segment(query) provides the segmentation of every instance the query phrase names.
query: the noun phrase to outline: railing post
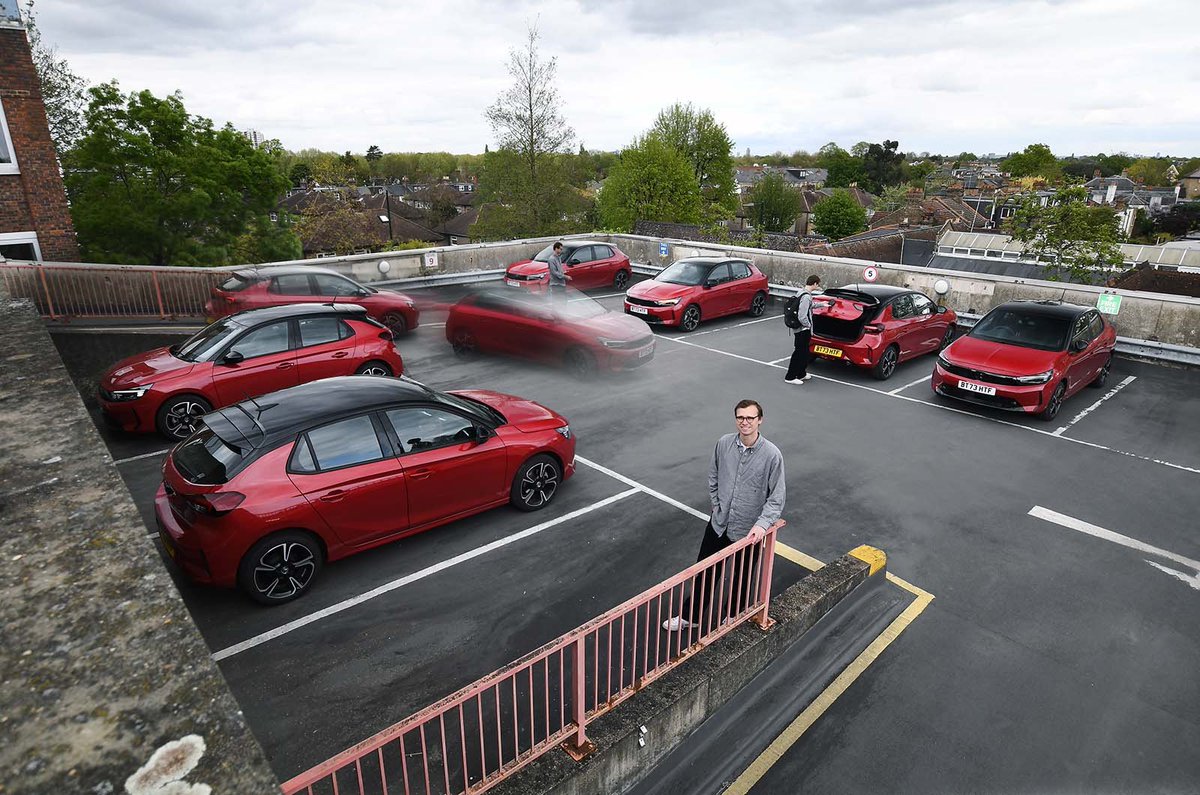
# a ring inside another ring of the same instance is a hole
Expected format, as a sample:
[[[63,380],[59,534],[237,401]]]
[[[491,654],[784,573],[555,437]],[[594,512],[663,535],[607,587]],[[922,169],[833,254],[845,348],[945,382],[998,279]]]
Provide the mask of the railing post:
[[[57,319],[51,295],[45,275],[44,265],[38,265],[37,268],[46,298],[50,319]]]
[[[782,520],[772,525],[766,532],[762,541],[761,556],[761,575],[759,597],[762,607],[751,619],[763,630],[771,629],[775,622],[768,614],[770,598],[771,580],[775,551],[777,529],[783,525]]]
[[[151,273],[160,315],[160,319],[166,319],[166,315],[163,303],[161,290],[157,276],[157,272],[153,271]]]
[[[573,716],[576,729],[574,737],[563,744],[563,747],[571,757],[578,761],[595,750],[595,746],[586,739],[586,716],[585,671],[586,667],[585,652],[586,634],[581,634],[574,643],[574,712]],[[597,656],[599,653],[599,641],[597,635]]]

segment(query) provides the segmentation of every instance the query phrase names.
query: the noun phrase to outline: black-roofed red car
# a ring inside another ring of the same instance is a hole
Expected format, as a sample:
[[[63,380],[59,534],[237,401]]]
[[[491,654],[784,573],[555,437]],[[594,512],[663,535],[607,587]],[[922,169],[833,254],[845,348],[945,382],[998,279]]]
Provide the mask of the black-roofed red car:
[[[607,287],[622,291],[631,279],[631,266],[629,257],[613,244],[597,241],[563,240],[563,248],[560,254],[565,273],[570,277],[569,286],[580,290]],[[504,279],[508,286],[528,289],[538,292],[546,291],[549,281],[548,261],[553,252],[553,244],[546,247],[531,259],[519,261],[508,266]]]
[[[404,294],[363,285],[333,270],[305,265],[281,265],[236,270],[225,280],[211,290],[211,298],[205,305],[205,316],[210,320],[245,310],[300,303],[345,303],[363,306],[370,316],[399,336],[419,326],[420,312],[412,299]]]
[[[854,284],[826,290],[814,298],[813,327],[810,350],[816,358],[847,363],[870,370],[873,376],[881,380],[890,379],[899,362],[939,351],[953,340],[957,324],[957,315],[951,310],[937,305],[924,294],[910,289],[874,284]]]
[[[1052,421],[1058,414],[1065,400],[1086,386],[1103,387],[1107,380],[1116,343],[1115,329],[1096,308],[1049,301],[1012,301],[993,308],[967,334],[951,343],[938,357],[930,386],[936,394],[994,408],[1035,414]]]
[[[528,512],[548,506],[575,469],[575,440],[565,417],[535,402],[502,393],[478,390],[436,391],[409,379],[332,378],[276,392],[208,414],[201,429],[169,453],[154,504],[160,537],[170,558],[195,582],[238,588],[260,604],[282,604],[307,592],[325,563],[507,503]]]
[[[747,313],[753,317],[760,317],[766,309],[769,292],[768,278],[748,260],[723,257],[690,257],[676,261],[650,280],[640,282],[627,290],[624,305],[626,313],[637,315],[648,323],[677,327],[686,332],[694,331],[701,322],[737,313]]]

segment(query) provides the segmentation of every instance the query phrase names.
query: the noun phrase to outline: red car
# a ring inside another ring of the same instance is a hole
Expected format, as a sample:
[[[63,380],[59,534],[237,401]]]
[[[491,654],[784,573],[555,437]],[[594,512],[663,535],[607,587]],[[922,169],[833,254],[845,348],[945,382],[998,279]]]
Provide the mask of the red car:
[[[1037,414],[1049,421],[1057,416],[1064,400],[1086,386],[1100,388],[1106,384],[1116,343],[1115,329],[1095,308],[1048,301],[1012,301],[994,308],[977,323],[968,334],[956,340],[939,355],[932,378],[932,389],[936,394],[991,407]]]
[[[159,533],[167,553],[190,579],[215,586],[238,587],[257,602],[272,605],[289,601],[308,591],[325,563],[507,503],[526,512],[547,506],[575,468],[575,440],[564,417],[532,401],[489,391],[438,392],[408,379],[333,378],[284,390],[208,414],[201,429],[171,451],[163,466],[163,481],[154,500]]]
[[[300,303],[346,303],[364,306],[372,318],[382,323],[399,336],[419,326],[419,311],[411,298],[403,294],[362,285],[332,270],[309,266],[282,265],[239,270],[211,291],[212,298],[205,304],[205,315],[210,321],[240,311]]]
[[[769,288],[766,276],[747,260],[716,257],[693,257],[677,261],[666,268],[653,279],[636,284],[626,292],[625,312],[639,316],[649,323],[677,327],[686,332],[693,331],[703,321],[743,312],[757,318],[765,311]]]
[[[876,284],[855,284],[826,290],[814,299],[813,326],[810,350],[816,358],[847,363],[869,369],[875,378],[885,380],[891,377],[899,362],[941,350],[954,338],[958,316],[953,311],[937,305],[924,294],[908,289]]]
[[[477,350],[518,356],[553,365],[564,365],[578,376],[585,377],[599,370],[616,371],[633,369],[650,362],[655,352],[654,335],[645,322],[605,308],[594,300],[573,290],[567,290],[563,296],[544,296],[508,290],[480,292],[467,296],[451,307],[446,324],[446,337],[459,355],[467,355]]]
[[[561,256],[565,273],[571,277],[568,285],[578,290],[605,287],[623,290],[630,280],[631,268],[629,257],[614,245],[596,241],[572,241],[564,241]],[[552,245],[546,247],[531,260],[524,260],[510,265],[506,270],[505,281],[508,286],[523,288],[541,292],[546,290],[549,280],[548,261],[554,250]]]
[[[276,307],[240,313],[213,323],[181,344],[157,349],[122,360],[110,368],[99,380],[99,402],[106,420],[128,432],[150,432],[156,430],[174,441],[189,437],[198,418],[212,410],[254,396],[319,379],[349,374],[402,375],[404,364],[393,342],[392,332],[367,316],[365,308],[349,304],[320,305],[311,304]]]

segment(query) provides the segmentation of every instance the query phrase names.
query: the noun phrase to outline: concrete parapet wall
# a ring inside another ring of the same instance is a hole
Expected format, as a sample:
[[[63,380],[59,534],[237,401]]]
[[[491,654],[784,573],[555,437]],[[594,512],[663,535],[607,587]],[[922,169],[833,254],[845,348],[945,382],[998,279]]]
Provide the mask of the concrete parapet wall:
[[[499,795],[589,795],[625,792],[749,682],[871,576],[885,576],[882,568],[872,575],[872,565],[849,555],[833,561],[793,586],[771,604],[770,614],[777,622],[774,628],[766,633],[751,624],[741,626],[587,727],[587,737],[598,749],[578,763],[561,751],[551,752],[491,791]]]
[[[0,621],[5,629],[0,649],[0,793],[125,793],[125,782],[165,743],[198,734],[207,748],[185,780],[208,785],[217,793],[277,793],[279,785],[167,572],[39,317],[30,304],[8,300],[0,287],[0,440]]]

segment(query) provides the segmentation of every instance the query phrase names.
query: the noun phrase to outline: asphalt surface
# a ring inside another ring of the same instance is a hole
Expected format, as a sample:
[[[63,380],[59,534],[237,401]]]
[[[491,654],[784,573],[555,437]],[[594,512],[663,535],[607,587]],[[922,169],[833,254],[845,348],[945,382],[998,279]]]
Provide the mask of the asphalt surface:
[[[1198,578],[1200,493],[1200,373],[1117,358],[1106,389],[1078,393],[1052,422],[940,400],[928,389],[932,358],[903,363],[888,383],[839,365],[816,363],[803,387],[782,383],[790,342],[775,307],[759,322],[743,316],[713,322],[688,335],[662,330],[654,360],[641,370],[582,383],[557,370],[496,357],[454,358],[434,317],[398,343],[410,375],[439,388],[482,387],[533,398],[564,413],[580,441],[577,454],[700,511],[707,511],[705,472],[714,439],[733,429],[732,405],[753,396],[765,406],[763,433],[785,451],[789,502],[780,541],[825,561],[865,542],[887,551],[889,571],[932,593],[935,599],[758,781],[752,792],[1192,792],[1200,785],[1200,582]],[[628,490],[628,485],[583,464],[552,507],[531,516],[501,508],[328,566],[312,593],[289,606],[261,609],[237,594],[179,583],[188,604],[280,777],[289,777],[678,571],[693,561],[704,525],[692,515],[641,492],[593,507]],[[53,336],[87,401],[99,371],[121,356],[164,343],[152,335],[59,333]],[[582,515],[243,650],[235,645],[511,534],[592,507]],[[149,527],[164,442],[154,437],[125,437],[100,429]],[[1149,545],[1138,549],[1079,530],[1092,525]],[[804,571],[780,559],[776,588],[798,579]],[[735,754],[748,766],[757,753],[741,747]]]

